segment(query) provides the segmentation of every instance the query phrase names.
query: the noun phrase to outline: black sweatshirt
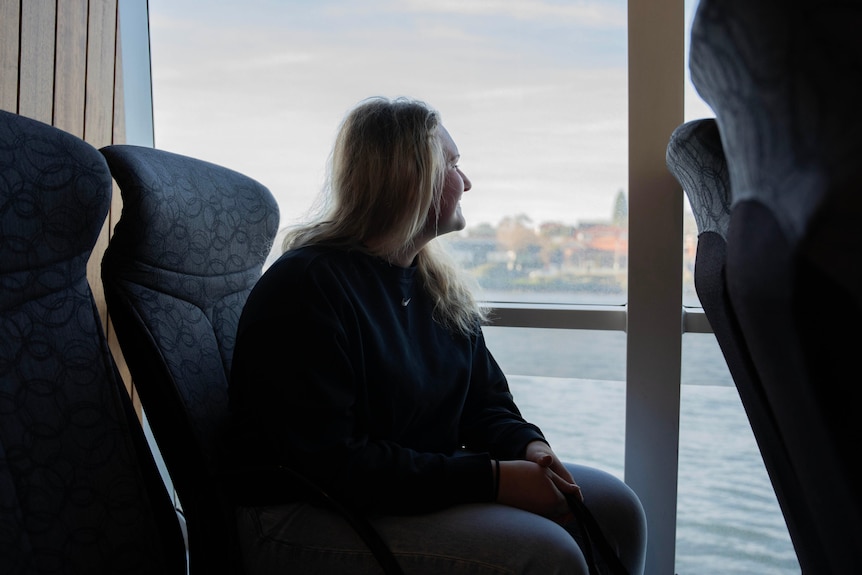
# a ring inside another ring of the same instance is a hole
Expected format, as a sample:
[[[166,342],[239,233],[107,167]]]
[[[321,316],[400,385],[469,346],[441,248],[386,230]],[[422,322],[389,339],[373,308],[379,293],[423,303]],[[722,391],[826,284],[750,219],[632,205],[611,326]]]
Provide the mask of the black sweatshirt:
[[[460,503],[490,501],[494,498],[491,459],[520,459],[528,442],[545,439],[538,428],[524,421],[512,399],[506,378],[486,346],[481,331],[470,337],[450,332],[432,319],[432,302],[419,283],[415,268],[401,268],[364,253],[317,246],[300,248],[284,254],[264,274],[248,298],[240,321],[232,367],[230,399],[237,430],[238,449],[234,455],[236,465],[283,463],[316,480],[342,501],[368,510],[392,514],[420,513]],[[267,493],[266,499],[273,503],[295,499],[291,493]]]

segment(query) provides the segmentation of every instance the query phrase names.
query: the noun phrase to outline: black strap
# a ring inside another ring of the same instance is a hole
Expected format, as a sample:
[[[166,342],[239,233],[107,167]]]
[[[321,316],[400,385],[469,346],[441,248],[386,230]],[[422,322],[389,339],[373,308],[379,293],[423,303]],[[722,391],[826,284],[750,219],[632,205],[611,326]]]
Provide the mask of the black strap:
[[[573,494],[565,494],[570,508],[576,520],[580,525],[584,540],[583,552],[589,567],[589,575],[628,575],[628,571],[619,558],[616,552],[605,537],[600,527],[592,514],[583,502]],[[599,568],[596,555],[601,558],[601,564],[605,565],[609,571],[606,573]]]

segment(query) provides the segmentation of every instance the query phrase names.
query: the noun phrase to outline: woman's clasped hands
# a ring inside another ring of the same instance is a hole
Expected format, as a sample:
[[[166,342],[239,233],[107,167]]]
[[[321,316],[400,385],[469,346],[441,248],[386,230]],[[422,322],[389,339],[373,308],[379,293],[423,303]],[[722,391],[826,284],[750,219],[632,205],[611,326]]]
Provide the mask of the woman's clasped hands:
[[[571,519],[571,512],[564,494],[572,494],[583,501],[583,496],[580,489],[569,472],[549,446],[541,441],[533,441],[527,445],[523,460],[500,461],[498,502],[507,505],[536,513],[562,524]]]

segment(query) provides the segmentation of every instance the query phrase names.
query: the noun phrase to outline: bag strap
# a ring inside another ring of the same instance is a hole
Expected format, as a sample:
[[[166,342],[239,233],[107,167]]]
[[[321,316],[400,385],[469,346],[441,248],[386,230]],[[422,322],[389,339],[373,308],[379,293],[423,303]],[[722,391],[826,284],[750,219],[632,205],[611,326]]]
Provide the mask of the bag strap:
[[[611,575],[628,575],[628,570],[623,564],[615,551],[605,537],[599,525],[593,515],[582,501],[572,494],[566,494],[566,498],[573,514],[582,528],[585,543],[583,551],[589,567],[589,575],[602,575],[598,567],[594,551],[600,556],[604,564],[608,567]]]

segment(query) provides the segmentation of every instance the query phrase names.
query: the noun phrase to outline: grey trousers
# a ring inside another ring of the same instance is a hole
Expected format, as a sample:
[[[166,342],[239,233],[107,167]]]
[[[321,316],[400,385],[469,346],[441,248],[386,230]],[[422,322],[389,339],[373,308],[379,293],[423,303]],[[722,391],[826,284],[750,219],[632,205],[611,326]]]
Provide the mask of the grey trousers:
[[[588,568],[578,542],[578,525],[563,526],[533,513],[495,503],[456,506],[430,514],[374,518],[372,522],[406,573],[411,575],[476,574],[546,575],[561,574],[588,575]],[[376,560],[362,541],[345,521],[332,512],[306,503],[293,503],[279,506],[239,508],[237,516],[243,560],[248,575],[284,575],[290,573],[349,574],[376,574],[381,572]],[[581,488],[587,505],[632,575],[642,574],[646,553],[646,521],[640,501],[628,486],[612,475],[594,468],[566,464]]]

